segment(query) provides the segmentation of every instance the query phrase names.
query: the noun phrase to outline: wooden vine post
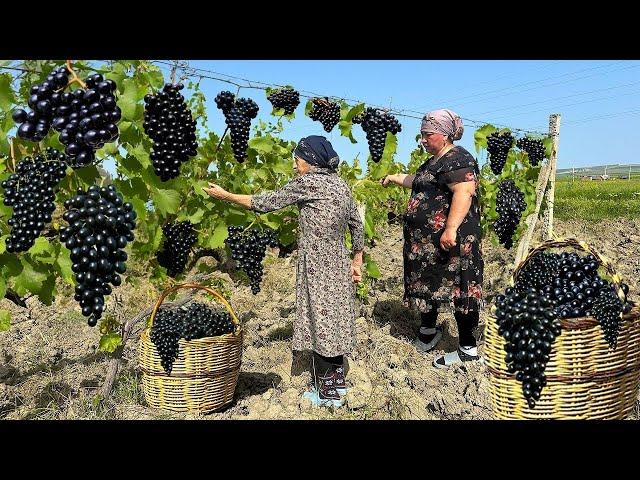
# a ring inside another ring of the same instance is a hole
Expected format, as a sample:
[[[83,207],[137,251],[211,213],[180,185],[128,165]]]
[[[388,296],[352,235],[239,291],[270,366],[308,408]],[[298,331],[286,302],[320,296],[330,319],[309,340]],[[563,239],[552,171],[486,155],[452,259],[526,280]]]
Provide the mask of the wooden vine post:
[[[558,113],[550,116],[549,129],[549,134],[552,140],[552,147],[550,161],[551,168],[549,189],[547,192],[547,206],[544,225],[544,240],[548,240],[553,238],[553,223],[554,215],[555,193],[557,159],[557,155],[559,143],[560,115]]]
[[[552,139],[552,149],[549,161],[541,170],[536,188],[536,206],[534,212],[524,221],[527,225],[527,230],[521,238],[516,252],[515,265],[519,265],[528,252],[530,244],[534,234],[540,211],[545,191],[547,192],[547,208],[545,212],[545,218],[549,218],[551,222],[545,221],[543,225],[545,239],[552,239],[553,205],[555,190],[555,182],[560,121],[560,114],[551,114],[549,121],[549,134]],[[546,186],[549,182],[551,185],[548,191]]]

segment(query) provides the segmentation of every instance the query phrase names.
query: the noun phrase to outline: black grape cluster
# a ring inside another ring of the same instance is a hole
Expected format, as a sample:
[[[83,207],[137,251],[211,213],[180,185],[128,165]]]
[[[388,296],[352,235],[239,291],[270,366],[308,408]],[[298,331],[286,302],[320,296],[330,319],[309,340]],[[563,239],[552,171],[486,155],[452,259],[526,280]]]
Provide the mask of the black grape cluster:
[[[55,209],[55,200],[56,186],[65,176],[66,168],[65,155],[52,148],[48,148],[45,154],[39,154],[32,157],[26,157],[17,164],[15,173],[10,175],[7,180],[3,181],[0,185],[4,190],[4,205],[13,207],[13,212],[7,223],[11,228],[10,236],[6,240],[6,250],[10,253],[26,251],[32,247],[37,237],[39,237],[47,223],[51,222],[53,213]]]
[[[251,291],[254,295],[260,292],[260,285],[263,273],[262,261],[265,256],[267,246],[274,247],[278,246],[277,233],[273,230],[266,230],[261,232],[255,229],[244,231],[243,226],[228,226],[228,237],[225,241],[231,250],[232,258],[238,262],[239,269],[244,270],[250,280]]]
[[[383,154],[387,131],[395,135],[401,131],[401,125],[397,119],[391,114],[377,109],[368,107],[362,114],[356,116],[352,119],[353,123],[361,125],[366,134],[368,142],[370,153],[374,162],[379,162]]]
[[[164,241],[162,249],[158,252],[157,257],[159,264],[167,269],[169,276],[174,277],[183,272],[187,263],[191,250],[197,239],[193,226],[190,221],[182,221],[182,222],[166,224],[162,228],[164,236]]]
[[[499,185],[499,190],[496,197],[496,210],[500,217],[494,222],[494,229],[498,237],[501,244],[504,244],[505,248],[510,249],[513,245],[512,237],[520,222],[521,216],[526,209],[526,205],[524,193],[518,189],[513,180],[508,179],[502,181]]]
[[[143,125],[145,132],[153,142],[152,151],[150,155],[156,175],[164,182],[179,176],[181,165],[197,154],[196,123],[180,91],[185,87],[181,83],[174,85],[169,83],[164,85],[162,91],[155,95],[147,94],[144,98],[145,104],[144,121]]]
[[[61,66],[48,75],[42,83],[32,86],[30,90],[30,96],[28,100],[28,105],[32,110],[28,112],[23,109],[16,109],[13,113],[12,117],[15,123],[19,124],[17,135],[21,138],[29,141],[38,142],[44,139],[49,131],[53,120],[56,115],[56,107],[60,104],[63,94],[58,92],[67,86],[70,73],[65,66]]]
[[[602,288],[593,302],[591,308],[590,315],[597,319],[602,329],[604,337],[611,349],[615,349],[617,345],[618,336],[622,319],[621,314],[624,310],[625,305],[618,296],[614,288]]]
[[[161,365],[167,374],[171,373],[173,364],[179,353],[179,341],[182,337],[187,341],[200,338],[218,336],[235,332],[236,328],[228,312],[215,309],[198,302],[193,302],[188,305],[173,309],[163,309],[159,311],[154,320],[150,333],[150,337],[156,348],[161,359]]]
[[[133,230],[136,226],[136,214],[131,203],[125,203],[122,196],[112,184],[107,187],[92,186],[86,191],[80,188],[76,196],[64,202],[65,212],[62,217],[69,225],[60,229],[60,239],[71,252],[72,269],[77,284],[74,299],[80,303],[83,316],[88,317],[88,326],[95,326],[105,309],[104,296],[112,293],[111,284],[115,287],[121,285],[122,280],[119,274],[123,274],[126,270],[127,255],[124,249],[128,243],[134,240]]]
[[[523,150],[528,153],[529,162],[533,166],[538,166],[545,156],[545,148],[542,140],[529,138],[530,137],[525,137],[517,140],[516,145],[519,149]]]
[[[518,271],[517,281],[514,286],[517,291],[524,292],[531,288],[538,290],[544,289],[547,285],[553,285],[555,279],[559,277],[563,265],[559,254],[538,252],[530,258],[528,262]]]
[[[495,175],[500,175],[507,161],[508,153],[512,146],[514,138],[511,133],[507,132],[500,134],[498,132],[494,132],[487,137],[487,143],[488,145],[487,150],[489,154],[490,167]]]
[[[228,91],[223,91],[216,96],[215,100],[217,107],[222,110],[225,117],[226,124],[230,131],[232,147],[236,160],[241,163],[246,159],[250,129],[251,120],[257,117],[259,109],[258,105],[252,100],[248,98],[236,98],[234,94]]]
[[[283,88],[272,92],[267,97],[275,109],[283,109],[286,116],[292,114],[300,103],[300,97],[299,92],[291,88]]]
[[[601,277],[598,272],[599,265],[597,259],[592,254],[582,257],[575,253],[564,252],[560,254],[537,253],[519,273],[515,288],[522,290],[530,287],[539,289],[549,298],[555,300],[557,313],[560,318],[575,318],[589,316],[595,317],[602,327],[605,338],[612,348],[616,346],[621,313],[628,313],[632,305],[625,300],[629,290],[628,284],[620,284],[625,297],[624,303],[619,299],[613,285]]]
[[[522,390],[530,408],[534,407],[547,381],[544,371],[549,360],[553,341],[561,332],[561,327],[555,307],[555,301],[541,294],[539,290],[532,288],[523,291],[519,291],[513,288],[507,288],[504,295],[496,296],[496,309],[495,313],[498,326],[498,333],[505,339],[505,360],[508,372],[515,373],[516,379],[522,383]]]
[[[500,335],[504,336],[507,368],[510,373],[516,373],[516,379],[523,382],[523,392],[532,409],[546,382],[544,371],[553,340],[560,334],[561,326],[559,320],[563,318],[595,317],[601,325],[605,339],[612,349],[616,347],[622,313],[629,313],[631,305],[626,299],[629,289],[627,284],[620,284],[625,297],[624,302],[619,299],[613,285],[599,276],[597,259],[592,255],[580,256],[576,253],[563,252],[559,254],[537,252],[518,273],[514,287],[506,290],[504,294],[496,296],[496,315]]]
[[[105,143],[115,142],[119,135],[117,124],[121,118],[121,110],[116,104],[114,93],[116,86],[115,82],[109,79],[105,80],[101,74],[93,74],[86,79],[87,89],[79,89],[63,93],[59,92],[52,94],[46,102],[46,111],[51,112],[52,121],[50,125],[54,130],[60,132],[59,140],[65,147],[65,152],[69,159],[69,164],[74,168],[84,167],[92,163],[95,159],[95,151],[103,147]],[[14,114],[14,119],[21,120],[25,114],[28,121],[28,114],[21,110],[17,110]],[[44,82],[30,100],[41,95]],[[18,130],[20,136],[20,129],[26,128],[24,123]],[[41,139],[45,136],[38,136],[32,140]],[[38,101],[37,105],[41,105],[43,101]]]
[[[321,122],[325,131],[330,132],[338,123],[340,119],[340,106],[338,103],[329,101],[328,99],[314,98],[312,101],[313,109],[309,112],[309,116],[312,120]]]

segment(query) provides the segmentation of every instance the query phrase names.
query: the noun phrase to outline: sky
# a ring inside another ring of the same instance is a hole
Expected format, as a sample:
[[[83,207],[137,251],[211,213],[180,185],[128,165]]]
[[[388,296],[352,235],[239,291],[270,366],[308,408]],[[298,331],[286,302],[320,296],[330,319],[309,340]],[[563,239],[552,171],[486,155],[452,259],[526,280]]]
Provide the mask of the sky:
[[[432,60],[371,60],[188,60],[188,66],[209,77],[227,78],[246,86],[248,80],[255,86],[291,85],[303,94],[317,94],[359,101],[369,105],[388,107],[411,117],[396,116],[404,128],[398,135],[397,161],[407,163],[420,127],[420,117],[429,110],[449,108],[464,118],[465,134],[457,143],[476,155],[472,136],[477,127],[485,123],[512,129],[518,138],[525,134],[514,129],[548,133],[549,114],[561,113],[558,168],[582,167],[591,165],[640,163],[637,153],[640,149],[640,61],[624,60],[587,61],[583,60],[458,60],[454,61]],[[285,121],[284,138],[296,141],[305,136],[314,134],[327,136],[342,159],[350,162],[358,155],[363,160],[369,154],[365,136],[359,125],[354,126],[353,133],[358,143],[353,144],[336,129],[328,135],[321,126],[304,115],[303,99],[292,122]],[[200,86],[206,97],[210,128],[220,134],[225,128],[223,113],[215,107],[214,97],[222,90],[237,91],[235,85],[204,77]],[[259,118],[270,119],[271,106],[263,89],[242,88],[239,95],[254,99],[260,107]],[[170,65],[159,64],[168,80]],[[478,156],[481,163],[486,162],[486,152]]]

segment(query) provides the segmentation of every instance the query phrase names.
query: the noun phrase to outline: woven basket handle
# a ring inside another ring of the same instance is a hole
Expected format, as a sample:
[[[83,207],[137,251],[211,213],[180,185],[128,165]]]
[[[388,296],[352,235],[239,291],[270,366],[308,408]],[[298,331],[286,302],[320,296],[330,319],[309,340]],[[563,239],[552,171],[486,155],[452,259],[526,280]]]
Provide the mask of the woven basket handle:
[[[232,321],[237,325],[241,325],[233,309],[227,301],[215,290],[209,287],[197,284],[179,284],[164,291],[156,303],[150,317],[149,328],[151,328],[156,315],[165,298],[172,293],[181,289],[198,289],[206,291],[215,297],[217,301],[223,305],[231,315]]]
[[[567,239],[547,240],[529,251],[527,255],[514,270],[511,277],[511,285],[513,286],[521,269],[526,265],[533,256],[540,252],[550,248],[567,247],[572,247],[576,249],[593,255],[601,266],[602,265],[611,277],[619,299],[624,302],[625,296],[621,288],[621,279],[615,270],[609,259],[599,254],[595,249],[584,242],[574,238],[565,238]]]

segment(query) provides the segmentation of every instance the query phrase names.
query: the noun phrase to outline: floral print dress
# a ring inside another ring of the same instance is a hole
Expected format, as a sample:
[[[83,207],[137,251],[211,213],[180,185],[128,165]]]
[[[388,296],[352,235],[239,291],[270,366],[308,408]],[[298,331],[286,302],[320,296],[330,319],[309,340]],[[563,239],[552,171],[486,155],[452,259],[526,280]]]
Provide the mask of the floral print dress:
[[[481,250],[480,208],[478,195],[479,171],[476,160],[468,151],[456,145],[436,161],[431,158],[420,166],[413,181],[411,196],[404,219],[404,246],[403,250],[404,264],[405,305],[421,312],[429,312],[432,308],[432,301],[442,310],[452,309],[464,313],[480,310],[482,303],[483,260]],[[476,181],[476,190],[469,210],[458,230],[456,245],[447,252],[440,247],[440,239],[444,231],[452,200],[453,194],[447,184]]]
[[[351,259],[345,244],[345,232],[348,227],[351,233],[353,252],[362,250],[364,245],[363,224],[348,186],[337,174],[330,170],[316,167],[313,171],[293,179],[280,190],[252,196],[251,209],[260,212],[268,212],[296,204],[300,209],[296,289],[296,318],[294,323],[292,345],[292,350],[312,350],[324,356],[336,356],[351,352],[356,345],[355,302],[355,288],[351,278]]]

